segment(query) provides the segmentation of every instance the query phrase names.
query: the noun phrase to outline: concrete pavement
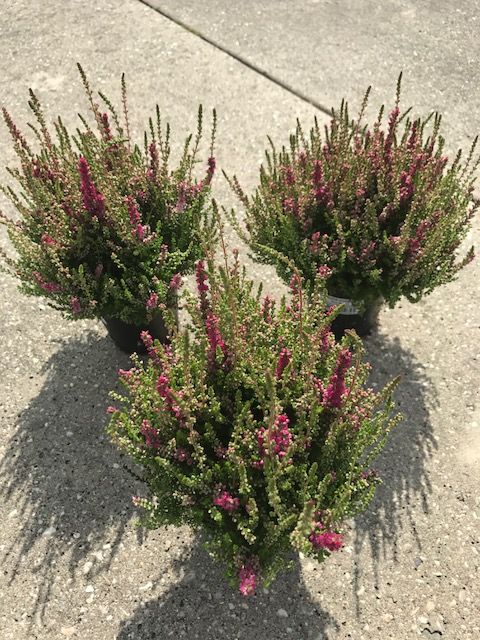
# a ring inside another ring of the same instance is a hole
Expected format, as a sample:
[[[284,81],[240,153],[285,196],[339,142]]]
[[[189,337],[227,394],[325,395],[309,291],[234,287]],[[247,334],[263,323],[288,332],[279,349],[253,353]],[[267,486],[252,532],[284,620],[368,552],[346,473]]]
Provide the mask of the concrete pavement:
[[[379,332],[366,342],[376,384],[401,373],[404,379],[396,399],[407,420],[398,427],[377,465],[384,482],[368,512],[354,521],[345,549],[320,567],[302,559],[294,571],[246,603],[226,585],[219,568],[211,563],[188,528],[143,533],[135,528],[130,497],[143,489],[104,435],[109,390],[115,385],[116,369],[128,363],[110,342],[99,322],[67,322],[40,300],[22,297],[11,278],[0,273],[3,358],[0,363],[0,560],[0,639],[10,640],[198,638],[204,640],[342,639],[377,640],[425,637],[474,640],[480,636],[479,596],[480,506],[480,405],[478,395],[480,375],[480,309],[478,301],[479,265],[475,261],[453,282],[416,305],[405,304],[382,312]],[[86,106],[75,65],[80,60],[95,86],[118,101],[120,74],[127,72],[133,128],[138,132],[157,101],[171,123],[175,141],[194,127],[197,104],[202,102],[207,112],[216,105],[219,115],[218,160],[221,167],[237,173],[247,188],[254,186],[267,132],[278,142],[286,140],[297,116],[309,123],[316,109],[139,1],[7,0],[0,15],[0,100],[23,126],[29,86],[35,88],[52,119],[59,112],[70,127]],[[374,100],[392,97],[399,68],[405,69],[404,102],[423,111],[438,107],[447,114],[445,133],[452,148],[469,143],[477,123],[475,96],[480,58],[475,26],[477,3],[375,2],[322,2],[200,3],[150,1],[327,107],[347,95],[355,104],[368,83],[375,86]],[[271,269],[255,266],[250,272],[274,293],[281,288]],[[14,160],[5,127],[0,128],[0,167]],[[228,205],[235,202],[219,176],[215,186],[217,198]],[[1,246],[9,247],[4,230],[0,229]]]

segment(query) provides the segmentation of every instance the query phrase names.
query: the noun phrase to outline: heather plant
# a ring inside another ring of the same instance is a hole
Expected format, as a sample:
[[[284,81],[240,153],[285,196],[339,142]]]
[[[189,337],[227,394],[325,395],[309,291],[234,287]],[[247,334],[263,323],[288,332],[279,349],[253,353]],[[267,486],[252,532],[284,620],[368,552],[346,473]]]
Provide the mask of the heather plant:
[[[134,367],[119,374],[127,394],[112,393],[118,407],[110,407],[109,432],[116,443],[142,465],[151,496],[133,499],[145,512],[144,524],[151,527],[186,524],[206,532],[208,551],[227,566],[227,574],[243,595],[250,595],[262,581],[265,585],[290,563],[292,549],[322,561],[343,546],[343,521],[367,507],[380,480],[371,465],[399,416],[391,417],[393,407],[392,392],[395,381],[378,393],[365,386],[369,368],[362,360],[362,344],[353,332],[337,344],[328,326],[334,314],[322,312],[326,296],[321,275],[317,276],[311,300],[306,300],[298,273],[291,280],[291,300],[277,303],[254,288],[235,258],[233,264],[215,268],[210,259],[196,263],[197,296],[187,295],[186,305],[191,319],[183,332],[175,334],[169,347],[153,341],[147,332],[143,335],[150,357],[145,364],[134,354]]]
[[[260,260],[275,264],[280,275],[288,282],[292,270],[272,252],[263,249],[269,247],[291,259],[307,281],[313,282],[320,267],[329,273],[328,286],[329,293],[351,299],[361,311],[382,297],[392,307],[403,295],[414,303],[437,286],[453,279],[459,270],[473,258],[473,247],[463,259],[457,259],[456,252],[467,232],[478,202],[473,203],[474,173],[479,163],[473,159],[477,138],[464,164],[460,150],[450,165],[444,151],[445,142],[440,134],[441,116],[435,112],[426,118],[411,118],[409,109],[402,113],[399,108],[401,75],[398,80],[396,101],[385,126],[383,105],[372,128],[362,122],[370,90],[366,94],[357,121],[350,120],[347,102],[342,103],[339,111],[332,111],[331,123],[322,131],[316,119],[308,137],[299,122],[288,147],[278,151],[270,140],[271,149],[266,151],[266,163],[261,167],[259,184],[252,196],[247,196],[235,177],[229,181],[244,207],[246,216],[246,239]]]
[[[127,104],[125,79],[122,75],[122,116],[100,91],[96,98],[80,65],[81,76],[90,107],[90,120],[80,115],[81,124],[74,134],[69,133],[60,117],[55,121],[53,134],[49,129],[40,102],[31,90],[29,105],[35,119],[35,125],[30,125],[38,150],[34,150],[4,108],[3,115],[11,135],[20,164],[8,172],[20,185],[19,194],[11,187],[2,188],[20,215],[17,220],[2,216],[17,254],[16,260],[4,256],[8,269],[20,279],[23,293],[46,296],[50,305],[71,318],[99,317],[116,318],[134,325],[147,324],[160,309],[175,304],[175,293],[183,274],[191,272],[200,255],[201,235],[210,234],[210,184],[215,170],[214,147],[216,117],[214,111],[210,150],[203,179],[195,178],[202,135],[203,119],[201,106],[198,111],[196,134],[187,136],[178,165],[170,167],[171,146],[169,125],[163,126],[158,105],[154,119],[150,118],[142,147],[132,143]]]

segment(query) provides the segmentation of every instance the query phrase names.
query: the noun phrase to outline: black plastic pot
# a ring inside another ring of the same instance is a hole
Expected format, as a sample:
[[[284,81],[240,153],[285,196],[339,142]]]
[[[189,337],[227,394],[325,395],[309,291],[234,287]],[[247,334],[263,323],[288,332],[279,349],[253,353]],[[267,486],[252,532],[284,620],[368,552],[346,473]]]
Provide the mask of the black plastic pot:
[[[379,312],[382,304],[382,299],[380,298],[368,305],[363,313],[359,313],[357,309],[350,300],[333,296],[328,296],[328,306],[344,304],[342,311],[332,322],[331,329],[337,340],[344,336],[346,330],[353,329],[360,337],[364,337],[370,334],[377,324]]]
[[[103,321],[111,338],[118,348],[124,352],[130,354],[134,352],[141,354],[146,354],[146,349],[144,344],[140,337],[141,332],[147,330],[153,338],[165,344],[169,343],[168,333],[162,315],[158,314],[149,324],[141,325],[134,325],[126,323],[117,318],[102,318]],[[178,323],[178,313],[175,309],[175,314]]]

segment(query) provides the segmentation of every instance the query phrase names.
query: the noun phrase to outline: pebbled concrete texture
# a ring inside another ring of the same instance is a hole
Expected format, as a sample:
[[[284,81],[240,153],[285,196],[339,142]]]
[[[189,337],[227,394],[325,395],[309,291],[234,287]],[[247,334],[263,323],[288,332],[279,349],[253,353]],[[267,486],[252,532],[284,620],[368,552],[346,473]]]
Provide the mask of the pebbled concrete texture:
[[[439,110],[449,131],[453,148],[469,146],[474,136],[480,131],[477,92],[480,81],[478,28],[480,19],[477,3],[464,0],[452,4],[430,0],[388,0],[384,2],[373,0],[345,0],[341,2],[330,0],[267,0],[260,2],[231,3],[225,0],[212,0],[202,4],[201,12],[194,0],[179,3],[174,0],[145,0],[151,5],[192,27],[216,42],[317,101],[328,109],[339,106],[342,98],[346,98],[356,112],[367,87],[372,84],[372,114],[382,102],[393,105],[397,75],[404,71],[402,104],[406,107],[414,104],[417,114]]]
[[[404,377],[396,398],[406,420],[396,428],[377,466],[384,480],[370,509],[351,524],[345,548],[321,566],[301,558],[294,570],[246,602],[227,586],[220,571],[201,550],[200,541],[186,528],[146,532],[136,527],[131,497],[144,490],[130,463],[109,444],[104,432],[109,391],[116,385],[116,370],[129,362],[113,345],[99,322],[67,322],[40,300],[21,296],[12,278],[0,272],[1,359],[0,364],[0,638],[7,640],[55,640],[63,638],[141,640],[177,637],[206,639],[404,639],[422,637],[475,640],[480,636],[479,596],[480,508],[480,400],[480,309],[477,302],[480,269],[476,261],[453,282],[416,305],[405,303],[381,313],[379,331],[365,342],[373,370],[373,383],[382,384],[399,373]],[[137,132],[157,101],[172,124],[174,140],[180,141],[194,125],[198,101],[219,111],[218,161],[227,172],[236,172],[248,188],[254,185],[268,132],[281,143],[297,117],[309,121],[316,110],[136,0],[97,1],[47,0],[36,6],[26,0],[8,0],[0,15],[0,100],[23,127],[29,85],[38,92],[51,118],[58,113],[73,127],[76,112],[86,107],[74,62],[82,62],[94,85],[118,101],[120,72],[127,72],[133,127]],[[447,110],[446,132],[454,147],[470,137],[475,116],[474,98],[467,89],[478,74],[474,22],[464,17],[471,4],[457,3],[455,9],[425,3],[365,3],[355,15],[353,3],[247,3],[225,10],[226,4],[212,1],[195,10],[192,2],[174,8],[196,28],[212,28],[246,57],[268,45],[283,53],[277,70],[304,92],[315,86],[315,99],[327,104],[346,94],[357,99],[374,70],[380,92],[392,87],[399,65],[412,62],[405,43],[416,42],[415,24],[425,31],[423,57],[443,64],[444,84],[439,85],[439,68],[432,66],[405,87],[406,100],[420,109],[439,106]],[[274,293],[282,289],[271,269],[250,265],[252,275]],[[375,14],[382,38],[398,56],[384,63],[371,27]],[[0,127],[0,166],[14,160],[5,127]],[[253,8],[260,16],[240,38],[237,22]],[[234,202],[219,176],[215,196],[228,206]],[[354,74],[342,70],[341,51],[351,53]],[[317,46],[306,46],[317,23],[322,29]],[[444,86],[444,105],[434,96]],[[312,67],[312,59],[321,53],[324,61]],[[478,218],[470,241],[478,238]],[[0,242],[9,250],[3,227]],[[281,35],[289,32],[289,47]]]

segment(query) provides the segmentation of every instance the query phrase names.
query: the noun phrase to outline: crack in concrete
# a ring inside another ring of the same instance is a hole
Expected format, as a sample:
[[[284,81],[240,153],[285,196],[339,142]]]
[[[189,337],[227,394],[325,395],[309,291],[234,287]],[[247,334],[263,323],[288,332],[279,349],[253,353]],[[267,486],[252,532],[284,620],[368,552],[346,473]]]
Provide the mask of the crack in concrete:
[[[306,94],[296,89],[287,83],[228,48],[191,26],[176,17],[169,12],[157,6],[148,0],[138,0],[143,4],[190,33],[206,42],[256,73],[262,76],[283,89],[327,115],[330,116],[332,111],[317,101]]]

